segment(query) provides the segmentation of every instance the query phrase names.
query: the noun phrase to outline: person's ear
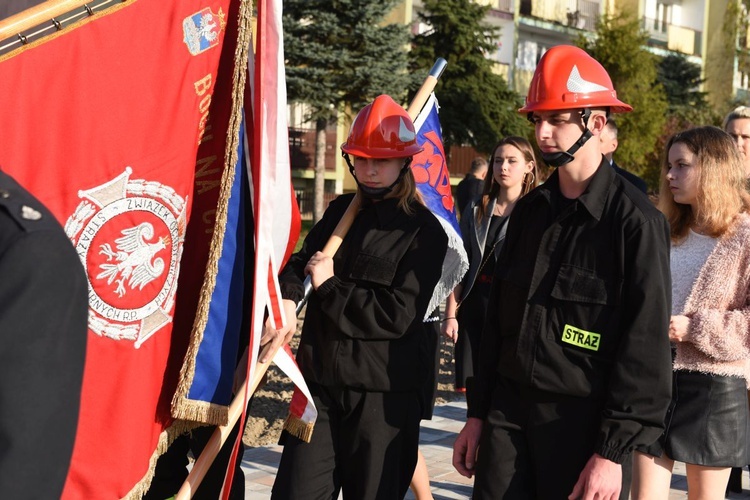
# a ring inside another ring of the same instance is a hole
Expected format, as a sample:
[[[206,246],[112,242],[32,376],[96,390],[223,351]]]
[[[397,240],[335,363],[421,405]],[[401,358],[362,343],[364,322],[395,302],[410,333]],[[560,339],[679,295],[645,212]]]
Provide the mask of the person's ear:
[[[590,115],[588,122],[588,127],[591,132],[594,136],[600,136],[606,125],[607,121],[607,117],[602,113],[595,112]]]

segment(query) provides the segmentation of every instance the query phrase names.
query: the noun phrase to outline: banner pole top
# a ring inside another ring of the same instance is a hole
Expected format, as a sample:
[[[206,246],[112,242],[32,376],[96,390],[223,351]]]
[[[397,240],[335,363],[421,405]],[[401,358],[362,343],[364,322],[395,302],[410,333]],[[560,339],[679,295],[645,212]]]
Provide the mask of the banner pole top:
[[[436,60],[432,68],[429,73],[429,77],[430,76],[434,77],[435,79],[439,79],[448,63],[444,58],[440,57],[436,59]]]

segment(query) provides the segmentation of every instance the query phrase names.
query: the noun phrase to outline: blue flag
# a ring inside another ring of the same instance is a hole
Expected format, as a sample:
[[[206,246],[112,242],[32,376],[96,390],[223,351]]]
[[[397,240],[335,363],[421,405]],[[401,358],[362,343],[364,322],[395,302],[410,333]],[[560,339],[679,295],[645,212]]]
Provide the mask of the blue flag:
[[[449,245],[444,261],[441,279],[437,285],[428,308],[428,315],[434,311],[454,289],[468,269],[468,258],[464,248],[456,215],[451,189],[449,173],[442,141],[442,135],[438,112],[439,106],[433,93],[414,122],[417,133],[417,141],[425,149],[413,158],[411,167],[417,183],[417,187],[427,206],[439,220],[448,237]]]

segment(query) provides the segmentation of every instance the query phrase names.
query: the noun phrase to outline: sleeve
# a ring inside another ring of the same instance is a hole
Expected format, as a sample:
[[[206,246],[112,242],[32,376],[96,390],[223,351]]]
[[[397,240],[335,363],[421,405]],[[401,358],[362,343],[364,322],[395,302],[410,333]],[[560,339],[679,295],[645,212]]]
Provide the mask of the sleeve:
[[[688,341],[692,343],[705,354],[718,361],[729,362],[750,359],[750,311],[750,290],[744,289],[742,293],[744,297],[744,304],[742,308],[733,310],[701,309],[691,314],[688,330]],[[745,277],[750,273],[750,269],[744,269]],[[746,284],[746,279],[741,281]]]
[[[322,314],[330,324],[335,324],[341,333],[351,338],[370,340],[388,340],[400,338],[407,333],[415,322],[422,322],[434,289],[440,277],[448,241],[447,236],[432,215],[431,223],[421,225],[405,249],[389,282],[377,283],[359,280],[355,281],[344,280],[337,276],[330,278],[315,290],[320,302]]]
[[[291,300],[298,303],[304,296],[304,269],[312,255],[323,248],[341,217],[337,210],[341,206],[339,198],[333,202],[320,221],[312,227],[304,241],[300,251],[291,256],[279,275],[279,281],[282,298]],[[335,211],[339,216],[334,215]]]
[[[492,394],[495,388],[497,366],[499,361],[498,350],[499,352],[498,337],[495,333],[495,327],[498,323],[497,313],[500,308],[497,306],[501,301],[499,289],[496,285],[497,280],[493,279],[484,324],[482,330],[480,343],[479,364],[475,371],[475,375],[467,380],[467,417],[485,419],[489,412]]]
[[[622,291],[621,340],[609,377],[599,436],[595,449],[596,453],[616,463],[622,463],[636,446],[652,444],[662,433],[667,409],[671,399],[671,352],[668,335],[671,306],[671,279],[669,259],[669,232],[666,220],[661,216],[647,221],[625,239],[625,280]]]
[[[21,232],[0,257],[0,393],[0,498],[25,498],[32,494],[41,498],[60,498],[71,458],[78,420],[87,333],[87,283],[83,268],[70,242],[61,231]]]

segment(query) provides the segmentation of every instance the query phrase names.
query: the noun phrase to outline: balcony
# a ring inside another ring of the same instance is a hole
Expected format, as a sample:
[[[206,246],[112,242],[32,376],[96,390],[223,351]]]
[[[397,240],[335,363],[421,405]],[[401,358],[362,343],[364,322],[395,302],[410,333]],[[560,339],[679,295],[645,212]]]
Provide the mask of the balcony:
[[[520,14],[568,26],[574,28],[589,31],[594,31],[600,16],[600,3],[595,1],[585,0],[521,0],[520,10]]]
[[[642,20],[642,28],[649,34],[649,44],[655,46],[664,48],[676,52],[680,52],[689,55],[701,56],[702,33],[690,28],[674,25],[658,19],[644,17]]]

